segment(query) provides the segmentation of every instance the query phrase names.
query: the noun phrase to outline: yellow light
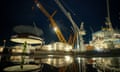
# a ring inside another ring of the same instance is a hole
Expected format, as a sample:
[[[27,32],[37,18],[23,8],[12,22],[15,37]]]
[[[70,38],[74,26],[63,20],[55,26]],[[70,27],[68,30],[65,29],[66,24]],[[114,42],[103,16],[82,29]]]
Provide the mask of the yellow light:
[[[65,56],[65,61],[70,61],[71,59],[71,57],[69,56]]]
[[[53,28],[55,32],[59,29],[56,27]]]
[[[49,47],[48,50],[50,51],[54,48],[51,47]]]
[[[66,46],[65,49],[65,51],[71,51],[72,50],[72,46]]]
[[[77,60],[79,64],[81,61],[80,62],[81,58],[79,57],[77,57]]]
[[[3,52],[3,48],[1,46],[0,48],[0,52]]]
[[[48,57],[53,57],[53,55],[48,55]]]
[[[52,58],[48,58],[48,59],[49,64],[52,60]]]

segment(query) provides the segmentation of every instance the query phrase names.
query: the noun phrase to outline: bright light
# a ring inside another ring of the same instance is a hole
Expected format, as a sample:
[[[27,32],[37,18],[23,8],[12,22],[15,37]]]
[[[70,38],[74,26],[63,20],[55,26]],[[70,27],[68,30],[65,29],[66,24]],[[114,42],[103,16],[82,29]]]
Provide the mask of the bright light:
[[[39,3],[38,3],[36,5],[39,9]]]
[[[67,61],[71,60],[71,57],[69,56],[65,56],[65,60]]]
[[[80,63],[81,58],[79,57],[77,57],[78,64],[79,63]]]
[[[53,31],[57,31],[58,28],[56,27],[52,28],[55,30]]]
[[[48,59],[49,64],[52,60],[52,58],[48,58]]]
[[[65,51],[71,51],[72,50],[72,46],[66,46],[65,49]]]
[[[71,63],[73,62],[73,58],[70,56],[66,55],[65,58],[65,60],[66,64]]]
[[[66,50],[67,52],[71,50],[70,48],[65,48],[65,52]]]
[[[53,57],[53,55],[48,55],[49,57]]]
[[[103,51],[103,49],[98,47],[94,49],[99,52],[102,51]]]
[[[50,51],[54,48],[51,47],[49,47],[48,50]]]
[[[0,52],[3,52],[3,48],[1,46],[0,48]]]

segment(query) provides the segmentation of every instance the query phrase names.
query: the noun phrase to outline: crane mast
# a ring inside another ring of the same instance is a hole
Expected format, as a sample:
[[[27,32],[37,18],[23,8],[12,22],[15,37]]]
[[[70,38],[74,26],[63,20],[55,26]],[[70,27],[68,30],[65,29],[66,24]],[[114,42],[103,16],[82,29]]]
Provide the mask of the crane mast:
[[[83,37],[82,36],[86,33],[82,34],[83,32],[82,31],[86,32],[84,30],[80,30],[79,28],[72,18],[70,12],[67,11],[60,2],[59,0],[55,0],[56,3],[60,8],[63,12],[64,14],[69,20],[72,24],[74,32],[74,37],[77,37],[73,39],[76,39],[76,47],[75,48],[79,49],[76,51],[80,51],[84,50],[83,44],[84,45],[83,41]],[[81,26],[83,27],[83,23],[81,23],[82,25]],[[74,41],[73,40],[73,42],[74,42]]]
[[[109,4],[109,0],[106,1],[107,7],[107,13],[106,22],[107,20],[106,25],[108,25],[109,30],[113,32],[114,28],[113,30],[112,24],[110,19],[110,15]]]
[[[63,12],[65,16],[69,19],[72,24],[75,31],[79,31],[79,29],[77,25],[72,18],[70,13],[66,11],[64,7],[62,5],[59,0],[55,0],[56,4],[58,4],[58,5]]]
[[[48,18],[51,23],[51,25],[54,29],[59,40],[62,42],[66,43],[66,41],[62,33],[57,25],[57,24],[53,18],[53,17],[55,13],[54,12],[51,16],[47,11],[42,5],[39,1],[38,3],[38,0],[34,0],[35,3],[40,10],[44,13],[47,18],[48,16]]]

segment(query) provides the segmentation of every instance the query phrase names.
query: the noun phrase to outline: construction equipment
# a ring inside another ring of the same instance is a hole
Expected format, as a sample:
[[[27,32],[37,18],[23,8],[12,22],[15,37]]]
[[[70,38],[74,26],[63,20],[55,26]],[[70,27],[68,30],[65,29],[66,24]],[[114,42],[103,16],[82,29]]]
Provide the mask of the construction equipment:
[[[63,6],[59,0],[55,0],[56,3],[60,8],[66,17],[68,18],[72,25],[73,26],[74,34],[76,38],[75,41],[76,39],[76,44],[75,42],[76,46],[74,47],[75,49],[75,51],[83,51],[84,49],[84,48],[83,45],[84,47],[83,40],[83,35],[85,35],[85,32],[83,28],[83,22],[81,23],[81,27],[80,28],[82,29],[79,29],[79,28],[72,18],[71,14],[69,14],[71,13],[67,11]],[[72,44],[73,44],[73,43],[72,42]]]
[[[73,50],[74,50],[74,52],[82,52],[82,51],[85,51],[85,47],[84,47],[84,40],[83,40],[83,35],[85,35],[85,31],[83,25],[85,23],[81,22],[81,25],[80,28],[77,26],[77,24],[74,22],[74,20],[73,20],[71,15],[70,12],[67,11],[60,2],[59,0],[55,0],[56,3],[60,8],[64,14],[69,20],[71,23],[73,27],[73,32],[74,32],[73,39],[71,39],[71,36],[70,36],[70,40],[72,40],[72,45],[74,49]],[[79,70],[81,72],[82,71],[82,72],[85,72],[85,62],[82,62],[83,63],[82,66],[84,67],[84,69],[81,66],[79,66]],[[63,68],[64,71],[63,72],[65,72],[66,68]],[[76,68],[76,65],[72,66]],[[77,71],[76,70],[74,72]],[[60,72],[62,72],[61,70]],[[70,42],[70,41],[69,41]],[[83,70],[82,69],[83,69]]]
[[[57,25],[57,24],[53,18],[53,17],[56,13],[56,10],[51,16],[47,11],[42,5],[39,1],[38,3],[38,0],[34,0],[34,1],[39,9],[44,13],[47,18],[48,16],[49,21],[50,19],[51,25],[56,33],[58,38],[60,41],[61,42],[67,43],[73,46],[74,43],[76,39],[76,34],[71,34],[68,40],[68,42],[67,42],[62,33]]]
[[[55,31],[59,40],[62,42],[66,43],[66,41],[62,33],[57,25],[57,24],[53,18],[54,14],[55,16],[56,10],[51,16],[47,11],[38,0],[34,0],[35,3],[40,10],[44,13],[47,18],[48,16],[48,18],[51,23],[51,25]]]

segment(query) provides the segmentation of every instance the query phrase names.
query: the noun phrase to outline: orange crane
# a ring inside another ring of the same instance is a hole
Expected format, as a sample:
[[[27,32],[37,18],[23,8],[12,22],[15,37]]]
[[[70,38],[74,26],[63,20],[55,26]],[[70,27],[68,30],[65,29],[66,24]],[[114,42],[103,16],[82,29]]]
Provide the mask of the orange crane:
[[[74,43],[76,39],[76,33],[75,35],[73,34],[70,35],[68,42],[67,42],[62,33],[57,25],[57,24],[53,18],[54,14],[55,16],[56,10],[51,16],[47,11],[38,0],[34,0],[35,3],[40,10],[44,13],[47,18],[48,16],[48,18],[51,23],[51,25],[54,29],[57,35],[58,39],[62,42],[67,43],[73,46]],[[68,68],[67,67],[63,67],[61,68],[60,68],[59,72],[66,72],[64,71]],[[76,67],[77,66],[74,66],[74,70]],[[76,72],[76,70],[74,71]]]
[[[62,33],[57,25],[57,24],[53,18],[54,14],[55,16],[56,10],[51,16],[47,11],[38,0],[34,0],[35,3],[40,10],[44,13],[47,18],[48,16],[49,21],[50,19],[51,25],[55,31],[59,40],[62,42],[66,43],[66,42],[71,45],[73,46],[74,42],[76,38],[76,35],[71,34],[68,40],[68,42],[67,42]]]
[[[66,39],[64,37],[62,33],[57,25],[57,24],[53,18],[54,14],[55,16],[56,10],[51,16],[47,11],[38,0],[34,0],[35,3],[40,10],[44,13],[47,18],[48,16],[48,18],[51,23],[51,25],[55,31],[57,36],[60,41],[66,43]]]

